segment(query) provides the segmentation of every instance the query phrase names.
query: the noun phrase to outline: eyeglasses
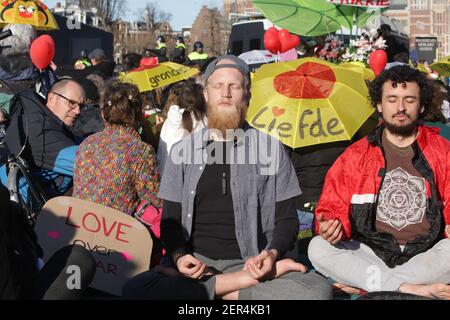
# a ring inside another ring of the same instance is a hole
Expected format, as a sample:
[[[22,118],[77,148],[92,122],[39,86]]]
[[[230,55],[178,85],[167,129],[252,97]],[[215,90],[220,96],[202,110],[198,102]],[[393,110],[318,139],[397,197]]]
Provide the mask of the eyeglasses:
[[[63,95],[53,91],[50,91],[54,94],[64,99],[69,102],[69,108],[74,109],[78,107],[80,108],[80,110],[84,108],[84,107],[83,103],[78,102],[68,98]]]

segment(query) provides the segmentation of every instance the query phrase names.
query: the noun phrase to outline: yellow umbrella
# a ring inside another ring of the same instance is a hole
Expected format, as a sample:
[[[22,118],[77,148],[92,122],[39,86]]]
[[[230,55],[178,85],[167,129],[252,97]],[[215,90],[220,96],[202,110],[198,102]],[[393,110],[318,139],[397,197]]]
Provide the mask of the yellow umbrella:
[[[430,72],[427,68],[423,63],[418,63],[417,65],[417,69],[423,73],[428,74],[430,74]]]
[[[441,76],[446,77],[450,77],[450,56],[448,56],[430,65],[430,68],[434,71],[435,71]]]
[[[200,72],[196,69],[190,68],[183,65],[170,62],[166,62],[150,67],[142,67],[128,73],[121,77],[122,81],[133,83],[138,86],[140,92],[144,92],[149,91],[187,79],[198,74]]]
[[[264,65],[256,72],[252,87],[252,98],[248,112],[247,120],[254,127],[277,138],[283,143],[291,147],[295,148],[336,141],[349,140],[362,125],[375,111],[368,101],[368,90],[362,73],[314,58],[306,58],[288,62]]]
[[[8,24],[27,24],[31,25],[38,30],[54,30],[58,29],[57,23],[52,13],[44,3],[38,0],[0,0],[0,26]]]
[[[358,72],[362,72],[365,80],[372,80],[376,77],[375,76],[374,72],[369,68],[367,68],[365,64],[361,62],[357,61],[353,61],[351,62],[347,62],[339,64],[339,66],[353,70]]]

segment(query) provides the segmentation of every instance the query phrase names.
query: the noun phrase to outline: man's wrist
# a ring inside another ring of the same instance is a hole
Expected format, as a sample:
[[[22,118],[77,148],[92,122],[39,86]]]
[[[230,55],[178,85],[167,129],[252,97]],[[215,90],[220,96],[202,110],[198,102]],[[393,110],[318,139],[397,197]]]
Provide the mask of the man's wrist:
[[[188,251],[186,249],[182,248],[175,250],[172,254],[172,259],[175,265],[177,265],[177,261],[182,257],[188,254]]]

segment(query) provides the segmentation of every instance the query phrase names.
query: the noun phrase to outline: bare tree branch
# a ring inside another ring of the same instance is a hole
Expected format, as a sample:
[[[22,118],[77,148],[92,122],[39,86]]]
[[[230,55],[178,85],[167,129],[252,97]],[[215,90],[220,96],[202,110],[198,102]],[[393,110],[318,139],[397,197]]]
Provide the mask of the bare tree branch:
[[[160,11],[159,14],[159,21],[162,22],[170,22],[173,16],[172,14],[164,11]]]
[[[138,16],[141,20],[145,21],[151,31],[152,30],[154,29],[156,24],[162,22],[169,22],[172,18],[172,14],[164,11],[160,9],[158,3],[154,2],[150,2],[146,4],[144,8],[138,10]]]
[[[126,0],[80,0],[80,7],[83,9],[90,9],[95,7],[98,11],[98,15],[103,21],[106,26],[111,26],[112,21],[113,21],[121,15],[123,14],[126,7]]]

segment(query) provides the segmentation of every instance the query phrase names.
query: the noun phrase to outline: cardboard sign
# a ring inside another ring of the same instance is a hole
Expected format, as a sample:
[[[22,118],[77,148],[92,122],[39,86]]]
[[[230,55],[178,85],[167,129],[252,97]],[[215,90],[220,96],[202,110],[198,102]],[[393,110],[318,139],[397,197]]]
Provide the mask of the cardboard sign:
[[[354,6],[370,8],[385,8],[389,7],[390,3],[390,0],[328,0],[329,3],[338,4],[336,5]]]
[[[84,247],[92,253],[96,261],[97,266],[96,275],[90,287],[119,296],[122,294],[122,288],[125,282],[132,277],[149,269],[152,246],[152,239],[146,227],[137,220],[117,210],[87,201],[68,197],[58,197],[47,202],[40,214],[35,228],[40,244],[44,251],[44,257],[45,263],[58,250],[68,245],[76,244]]]

